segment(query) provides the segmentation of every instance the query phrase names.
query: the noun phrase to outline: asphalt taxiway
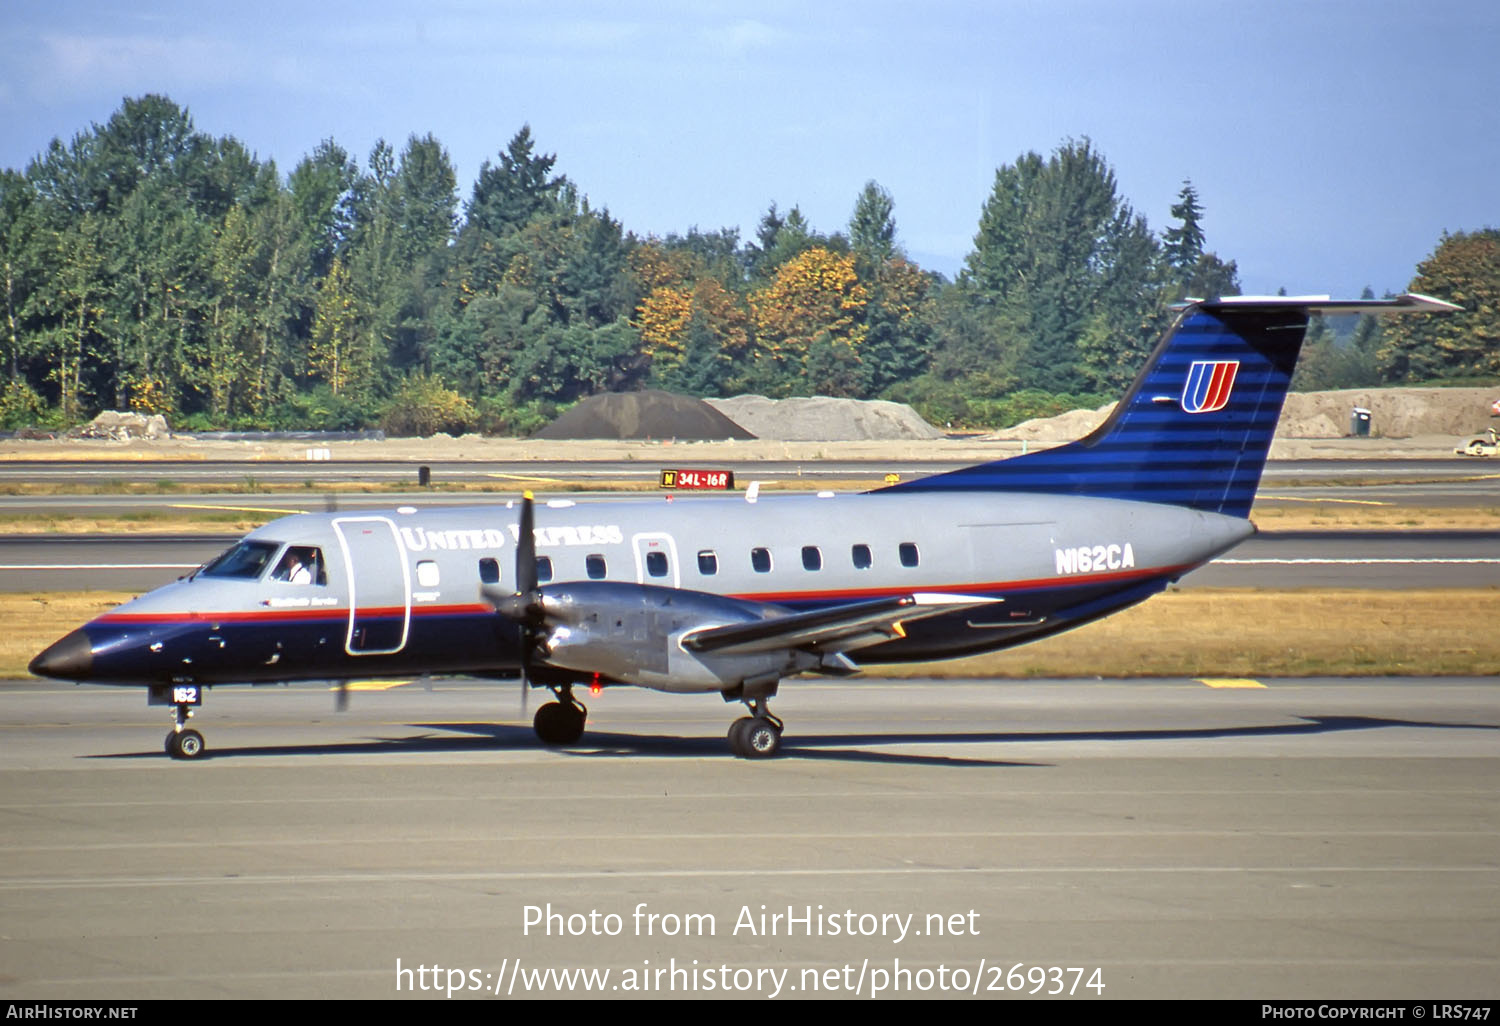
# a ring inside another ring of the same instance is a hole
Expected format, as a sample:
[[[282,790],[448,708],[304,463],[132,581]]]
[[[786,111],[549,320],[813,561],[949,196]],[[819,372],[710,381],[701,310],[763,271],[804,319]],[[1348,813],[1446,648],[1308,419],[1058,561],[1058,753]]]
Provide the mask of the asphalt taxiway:
[[[7,998],[420,997],[584,994],[584,980],[535,982],[544,970],[593,969],[596,993],[659,996],[771,996],[848,995],[939,996],[1014,997],[1051,966],[1087,1000],[1096,968],[1105,998],[1495,998],[1500,961],[1500,691],[1491,679],[1243,681],[790,684],[775,703],[788,723],[784,758],[752,763],[728,756],[722,734],[734,711],[712,696],[672,696],[621,688],[591,698],[590,731],[574,749],[542,749],[519,716],[516,686],[457,681],[357,694],[344,714],[322,688],[217,689],[196,721],[209,742],[201,762],[173,763],[160,752],[167,717],[134,691],[31,682],[0,686],[0,995]]]

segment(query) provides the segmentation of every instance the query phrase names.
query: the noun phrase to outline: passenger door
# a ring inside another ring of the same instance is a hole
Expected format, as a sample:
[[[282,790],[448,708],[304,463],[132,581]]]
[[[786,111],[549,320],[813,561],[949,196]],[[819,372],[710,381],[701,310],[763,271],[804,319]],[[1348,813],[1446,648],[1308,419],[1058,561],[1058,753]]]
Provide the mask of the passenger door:
[[[405,648],[409,631],[411,611],[411,583],[407,557],[397,529],[392,521],[383,516],[354,516],[337,518],[333,521],[344,559],[349,590],[350,616],[345,649],[351,656],[393,654]]]

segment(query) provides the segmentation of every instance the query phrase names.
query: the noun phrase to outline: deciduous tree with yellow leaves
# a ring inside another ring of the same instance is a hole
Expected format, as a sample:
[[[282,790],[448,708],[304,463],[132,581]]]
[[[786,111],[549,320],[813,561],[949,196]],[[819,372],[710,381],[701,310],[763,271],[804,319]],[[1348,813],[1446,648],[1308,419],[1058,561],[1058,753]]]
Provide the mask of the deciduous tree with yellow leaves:
[[[819,246],[805,251],[782,265],[766,286],[751,293],[749,298],[756,331],[755,359],[769,363],[774,377],[793,390],[846,394],[849,387],[848,365],[859,361],[859,349],[866,335],[864,316],[870,293],[856,273],[854,257]],[[816,367],[838,367],[837,374],[810,373]],[[829,349],[812,360],[814,352]]]

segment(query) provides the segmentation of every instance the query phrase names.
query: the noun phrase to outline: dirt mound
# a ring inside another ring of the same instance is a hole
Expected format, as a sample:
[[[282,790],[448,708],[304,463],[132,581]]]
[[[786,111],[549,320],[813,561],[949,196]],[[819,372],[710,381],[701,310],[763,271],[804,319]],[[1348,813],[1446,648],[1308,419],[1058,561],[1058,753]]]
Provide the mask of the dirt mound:
[[[1288,394],[1275,437],[1279,439],[1328,439],[1349,436],[1351,413],[1356,406],[1371,411],[1371,435],[1389,438],[1407,438],[1423,435],[1479,435],[1490,423],[1490,406],[1500,395],[1500,387],[1485,388],[1397,388],[1336,390]],[[1115,407],[1113,403],[1095,410],[1074,410],[1054,417],[1029,420],[987,435],[985,439],[1055,443],[1077,440],[1098,426]]]
[[[131,412],[103,411],[87,424],[81,425],[69,431],[66,437],[89,439],[108,439],[120,441],[142,438],[154,440],[170,437],[171,433],[166,418],[159,414],[150,416]]]
[[[850,441],[896,439],[932,439],[945,437],[943,432],[929,424],[908,405],[885,401],[869,401],[821,396],[775,400],[759,395],[741,395],[727,399],[707,399],[707,403],[764,439],[787,441]]]
[[[1109,416],[1116,404],[1111,403],[1094,410],[1081,409],[1066,412],[1053,417],[1030,419],[1008,428],[1001,429],[986,436],[986,440],[997,440],[1037,442],[1064,442],[1080,438],[1092,431]]]
[[[1351,411],[1357,406],[1371,412],[1371,434],[1380,437],[1406,438],[1421,435],[1453,435],[1478,434],[1491,424],[1490,404],[1500,397],[1500,387],[1483,388],[1404,388],[1335,390],[1292,394],[1288,396],[1277,435],[1288,438],[1333,438],[1349,435]]]
[[[611,439],[698,440],[753,439],[754,435],[716,409],[700,400],[659,390],[646,390],[637,392],[600,394],[581,401],[549,425],[531,437],[541,439]]]

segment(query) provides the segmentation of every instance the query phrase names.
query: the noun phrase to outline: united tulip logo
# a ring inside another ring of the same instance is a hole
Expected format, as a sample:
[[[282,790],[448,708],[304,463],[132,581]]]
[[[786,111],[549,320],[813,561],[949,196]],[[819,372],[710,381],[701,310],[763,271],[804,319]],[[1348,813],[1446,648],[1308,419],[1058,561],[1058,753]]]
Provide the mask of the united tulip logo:
[[[1194,361],[1190,368],[1181,399],[1182,410],[1191,414],[1216,412],[1227,405],[1240,364],[1239,361]]]

